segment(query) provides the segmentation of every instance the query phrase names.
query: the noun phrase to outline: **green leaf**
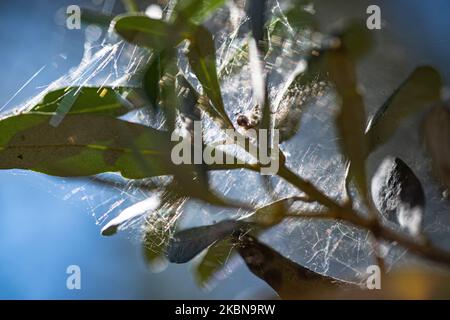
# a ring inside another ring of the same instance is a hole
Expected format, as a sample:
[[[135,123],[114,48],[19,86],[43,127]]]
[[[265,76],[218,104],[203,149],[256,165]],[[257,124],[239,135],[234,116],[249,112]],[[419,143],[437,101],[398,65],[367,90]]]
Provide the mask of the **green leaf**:
[[[153,56],[153,57],[145,72],[142,84],[145,94],[154,108],[157,106],[161,97],[160,91],[160,87],[159,83],[163,73],[162,69],[161,60],[162,56],[158,53]]]
[[[204,287],[209,283],[217,272],[223,268],[227,261],[231,256],[235,254],[234,245],[231,236],[224,239],[219,241],[218,241],[210,247],[208,248],[206,253],[200,262],[195,268],[195,274],[196,280],[200,286]]]
[[[30,112],[50,113],[54,114],[60,112],[67,114],[100,114],[114,116],[120,116],[130,111],[131,107],[129,102],[126,99],[126,94],[131,89],[122,88],[100,87],[67,87],[56,90],[50,92],[45,95],[42,101],[32,108]]]
[[[154,108],[157,107],[161,98],[160,85],[160,81],[162,76],[164,72],[164,59],[166,55],[162,52],[163,53],[156,53],[153,57],[145,72],[144,77],[142,81],[142,85],[146,96]]]
[[[154,53],[151,61],[147,67],[142,82],[142,86],[146,96],[154,108],[155,107],[165,107],[161,103],[164,99],[167,104],[167,98],[163,97],[163,91],[165,87],[167,87],[168,78],[173,78],[175,73],[177,72],[177,68],[175,64],[175,51],[169,48],[159,52]],[[170,93],[170,89],[175,89],[172,85],[168,92],[171,99],[175,101],[173,91]]]
[[[349,174],[354,180],[359,191],[366,201],[368,201],[367,179],[365,169],[365,161],[368,153],[365,132],[366,114],[363,99],[357,88],[356,70],[353,60],[345,47],[344,47],[327,54],[327,61],[329,68],[330,76],[334,83],[337,92],[341,101],[341,108],[336,119],[336,123],[340,138],[340,143],[343,153],[350,162]]]
[[[171,159],[172,143],[167,132],[160,131],[141,125],[109,117],[97,115],[67,115],[61,123],[56,127],[50,124],[52,116],[45,114],[23,114],[0,120],[0,169],[26,169],[57,176],[71,177],[88,176],[106,172],[120,172],[123,177],[131,179],[140,179],[154,176],[173,175],[177,183],[176,191],[183,197],[189,197],[201,200],[213,205],[229,207],[246,207],[236,202],[231,203],[212,192],[203,180],[195,176],[195,169],[193,165],[187,164],[174,165]],[[243,166],[229,165],[224,165],[216,168],[207,166],[205,170],[215,170],[239,168]]]
[[[186,24],[187,23],[201,24],[205,20],[215,11],[222,6],[225,2],[225,0],[181,0],[183,1],[178,1],[174,9],[174,17],[176,17],[176,23]]]
[[[165,49],[167,47],[171,47],[181,41],[181,40],[176,32],[171,32],[170,26],[165,22],[160,20],[152,19],[144,15],[128,14],[130,15],[124,15],[117,17],[114,21],[114,27],[116,32],[123,38],[130,43],[158,51]]]
[[[211,101],[215,110],[228,125],[232,126],[231,122],[227,116],[221,94],[220,84],[217,76],[216,61],[216,51],[214,41],[210,32],[205,28],[199,25],[189,39],[190,41],[188,56],[189,62],[192,69],[203,87],[205,93]]]
[[[120,172],[123,177],[134,179],[170,174],[171,170],[170,153],[170,140],[168,134],[145,126],[124,121],[105,116],[95,115],[67,115],[57,128],[50,124],[52,116],[45,114],[22,114],[0,120],[0,169],[27,169],[57,176],[88,176],[106,172]]]
[[[366,133],[369,145],[370,152],[372,152],[381,145],[387,142],[404,120],[408,117],[423,110],[431,104],[438,101],[440,97],[442,85],[442,80],[438,71],[431,67],[427,66],[423,66],[416,69],[395,91],[381,107],[370,122]]]
[[[285,214],[288,210],[288,206],[292,204],[295,199],[293,197],[283,198],[284,199],[277,200],[265,205],[261,206],[248,216],[242,220],[256,225],[260,227],[266,228],[274,226],[278,224],[285,218]]]
[[[175,130],[176,114],[179,104],[179,100],[177,95],[176,86],[176,76],[178,69],[176,62],[174,49],[172,48],[165,51],[165,56],[162,63],[163,71],[162,77],[159,83],[160,97],[161,95],[160,105],[161,109],[164,114],[165,122],[166,127],[169,132],[173,132]]]

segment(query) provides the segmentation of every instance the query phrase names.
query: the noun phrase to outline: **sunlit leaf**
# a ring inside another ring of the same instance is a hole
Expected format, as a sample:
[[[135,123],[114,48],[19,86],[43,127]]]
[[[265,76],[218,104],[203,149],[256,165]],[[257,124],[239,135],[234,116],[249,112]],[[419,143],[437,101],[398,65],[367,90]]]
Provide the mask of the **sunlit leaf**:
[[[144,15],[131,14],[127,15],[118,16],[114,21],[114,29],[119,35],[127,41],[136,45],[159,51],[165,49],[166,47],[173,46],[181,40],[177,33],[171,32],[170,27],[166,22],[159,20],[150,18]]]
[[[388,157],[383,160],[372,179],[371,188],[372,198],[377,208],[385,219],[399,225],[408,231],[411,235],[416,236],[420,234],[421,230],[425,205],[425,195],[421,183],[412,170],[399,158]]]
[[[367,131],[367,138],[369,143],[369,147],[371,152],[381,145],[387,142],[397,129],[404,119],[424,109],[434,102],[439,100],[442,86],[442,81],[438,72],[431,67],[423,66],[416,69],[400,87],[394,92],[377,112],[368,126]]]
[[[160,204],[159,196],[153,196],[132,205],[124,210],[117,216],[108,222],[102,229],[101,234],[105,236],[110,236],[116,233],[121,226],[143,215],[153,211],[157,209]]]
[[[126,99],[128,93],[131,89],[122,88],[100,87],[68,87],[52,91],[46,94],[41,102],[34,106],[30,111],[33,112],[52,113],[61,112],[65,114],[100,114],[114,116],[119,116],[129,112],[132,107]]]
[[[57,176],[71,177],[88,176],[106,172],[119,172],[124,178],[137,179],[165,175],[173,175],[177,183],[177,192],[183,197],[195,198],[217,206],[238,207],[245,206],[235,201],[229,202],[212,192],[204,181],[198,175],[193,165],[187,164],[174,165],[171,158],[172,143],[169,138],[168,133],[156,130],[142,125],[108,117],[96,115],[67,115],[57,127],[50,125],[51,115],[41,114],[22,114],[0,120],[0,169],[27,169]],[[207,166],[205,170],[233,169],[234,165],[229,167],[225,165],[217,168]]]
[[[426,116],[424,123],[424,135],[427,148],[432,160],[434,170],[439,181],[450,191],[450,109],[445,105],[442,106],[436,107]]]
[[[205,255],[202,258],[202,259],[195,269],[195,273],[196,279],[200,286],[206,286],[214,277],[225,265],[228,260],[235,254],[234,244],[230,236],[225,238],[225,239],[218,241],[208,248]]]
[[[184,24],[191,22],[191,23],[200,24],[214,12],[224,4],[226,0],[185,0],[181,1],[178,1],[174,9],[173,16],[179,20],[174,22]]]
[[[175,129],[176,115],[179,104],[179,100],[176,94],[176,74],[178,70],[175,59],[164,57],[164,62],[163,67],[164,73],[159,83],[161,100],[161,109],[164,114],[165,122],[166,127],[168,131],[172,133]],[[169,49],[165,52],[171,57],[175,57],[174,49]]]
[[[99,115],[66,115],[63,121],[56,128],[50,124],[52,116],[45,114],[22,114],[0,120],[0,169],[27,169],[58,176],[87,176],[105,172],[120,172],[124,177],[136,179],[167,174],[171,173],[170,166],[170,141],[168,134],[145,126]]]
[[[170,262],[177,263],[185,263],[189,261],[215,242],[221,240],[247,225],[245,222],[233,220],[225,220],[212,225],[197,227],[181,231],[175,234],[169,243],[167,250],[167,256]]]

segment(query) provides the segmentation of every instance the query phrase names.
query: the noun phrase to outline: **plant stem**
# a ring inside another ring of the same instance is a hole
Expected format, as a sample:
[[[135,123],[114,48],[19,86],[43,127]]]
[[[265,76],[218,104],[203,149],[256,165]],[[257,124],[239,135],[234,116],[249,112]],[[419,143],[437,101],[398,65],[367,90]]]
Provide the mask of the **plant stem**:
[[[367,230],[371,232],[376,239],[381,239],[396,243],[417,255],[438,263],[444,264],[450,267],[450,253],[432,245],[428,242],[424,243],[418,242],[386,227],[381,224],[373,213],[367,218],[362,216],[351,207],[340,204],[323,193],[310,182],[298,176],[283,164],[280,168],[278,175],[294,186],[305,193],[307,196],[330,209],[330,212],[311,214],[289,214],[285,217],[329,219],[341,220]]]
[[[283,164],[279,170],[278,175],[302,191],[306,194],[312,199],[322,204],[330,209],[339,211],[343,209],[342,207],[333,200],[327,196],[318,189],[309,181],[305,180],[294,173]]]
[[[139,8],[134,0],[122,0],[122,2],[127,12],[133,13],[138,12],[139,12]]]

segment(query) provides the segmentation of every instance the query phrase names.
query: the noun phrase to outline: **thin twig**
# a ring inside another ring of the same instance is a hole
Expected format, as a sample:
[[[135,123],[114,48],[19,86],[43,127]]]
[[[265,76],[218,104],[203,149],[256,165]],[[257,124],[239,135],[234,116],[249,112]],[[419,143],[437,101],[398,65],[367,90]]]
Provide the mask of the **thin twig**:
[[[127,12],[134,13],[139,11],[139,8],[134,0],[122,0],[123,5],[125,8]]]
[[[330,219],[339,220],[367,230],[371,232],[375,238],[384,240],[394,242],[420,257],[425,258],[431,261],[446,265],[450,268],[450,253],[442,249],[432,245],[430,242],[418,242],[411,238],[390,229],[384,226],[376,219],[361,217],[357,212],[352,209],[340,208],[340,211],[331,211],[328,213],[310,213],[288,214],[287,217],[309,218],[324,219]],[[335,205],[339,206],[336,202]]]

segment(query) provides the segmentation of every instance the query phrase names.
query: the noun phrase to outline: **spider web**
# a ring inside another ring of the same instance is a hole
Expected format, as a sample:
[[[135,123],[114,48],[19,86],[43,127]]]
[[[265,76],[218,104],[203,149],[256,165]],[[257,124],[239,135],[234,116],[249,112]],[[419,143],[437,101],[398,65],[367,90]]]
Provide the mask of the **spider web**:
[[[375,264],[372,240],[367,232],[336,222],[322,222],[315,220],[290,220],[264,233],[262,240],[287,257],[315,271],[335,277],[354,281],[363,277],[367,266]],[[281,145],[290,168],[299,175],[313,182],[325,193],[336,200],[342,200],[344,180],[344,163],[339,149],[334,122],[336,103],[333,93],[327,91],[312,102],[291,107],[301,114],[299,131],[293,138]],[[50,91],[67,86],[138,86],[142,68],[147,64],[151,56],[148,51],[122,41],[111,32],[103,32],[104,36],[99,40],[92,40],[92,32],[99,32],[91,28],[87,34],[84,55],[79,66],[49,85],[38,95],[26,103],[20,110],[29,110]],[[131,205],[146,198],[150,195],[137,187],[134,181],[125,181],[125,187],[97,186],[90,181],[75,182],[64,179],[52,180],[57,190],[54,195],[76,205],[83,203],[99,226]],[[425,219],[425,231],[444,244],[450,243],[448,204],[440,198],[435,196],[438,189],[430,174],[430,165],[424,154],[417,155],[415,147],[408,150],[398,149],[398,141],[410,141],[416,146],[420,145],[419,139],[407,134],[409,124],[405,124],[388,147],[376,153],[370,160],[369,166],[372,173],[382,156],[392,153],[401,156],[412,164],[423,181],[428,199],[427,212],[435,212]],[[285,88],[299,64],[304,58],[304,53],[315,45],[310,40],[312,30],[305,30],[274,46],[273,54],[267,59],[270,98],[284,103],[277,94]],[[239,2],[231,3],[206,23],[215,34],[219,71],[242,47],[248,32],[247,19]],[[211,186],[218,194],[255,205],[260,205],[270,202],[273,196],[267,193],[258,174],[243,170],[211,172]],[[254,105],[251,83],[249,65],[241,59],[238,71],[222,77],[222,92],[227,112],[234,123],[238,113],[251,110]],[[195,201],[191,201],[176,209],[183,212],[182,227],[208,224],[230,217],[238,217],[245,212],[218,209]],[[382,83],[387,83],[379,71],[366,73],[367,69],[374,69],[371,63],[381,63],[369,58],[359,71],[363,83],[376,83],[367,87],[369,112],[373,112],[383,97]],[[127,115],[126,120],[142,123],[158,128],[163,125],[162,118],[146,112],[138,111]],[[149,221],[156,222],[146,216],[127,224],[126,233],[131,239],[140,240],[142,228]],[[296,190],[276,177],[271,179],[275,196],[280,197],[297,194]],[[223,139],[216,126],[208,119],[203,119],[203,126],[206,143]],[[385,257],[388,266],[396,265],[405,255],[405,250],[390,245]],[[287,29],[292,28],[282,13],[288,2],[272,1],[272,13],[280,16]],[[167,233],[176,219],[166,216],[167,207],[152,214],[165,224]],[[200,87],[182,59],[180,65],[193,83]],[[162,234],[153,241],[159,244],[166,234]],[[297,97],[287,95],[288,105]],[[242,265],[237,262],[231,262],[231,269]],[[121,179],[117,175],[105,174],[105,176]],[[388,85],[398,80],[389,79]],[[299,8],[299,10],[311,10],[311,8]],[[297,210],[308,209],[305,205]]]

